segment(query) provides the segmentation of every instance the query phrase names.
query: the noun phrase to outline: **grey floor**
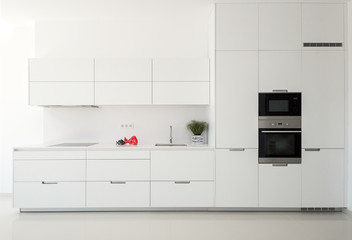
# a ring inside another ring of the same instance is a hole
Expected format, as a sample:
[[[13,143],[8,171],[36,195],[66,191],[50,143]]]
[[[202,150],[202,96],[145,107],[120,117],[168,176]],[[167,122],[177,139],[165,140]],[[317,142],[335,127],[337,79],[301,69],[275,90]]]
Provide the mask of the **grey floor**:
[[[243,213],[237,212],[173,212],[121,213],[117,212],[99,213],[19,213],[17,209],[12,209],[12,197],[0,197],[0,240],[7,240],[84,240],[112,240],[145,239],[160,240],[186,239],[219,240],[223,239],[234,240],[258,239],[283,240],[341,240],[352,240],[352,216],[344,213],[301,213],[293,212],[289,213],[247,212]]]

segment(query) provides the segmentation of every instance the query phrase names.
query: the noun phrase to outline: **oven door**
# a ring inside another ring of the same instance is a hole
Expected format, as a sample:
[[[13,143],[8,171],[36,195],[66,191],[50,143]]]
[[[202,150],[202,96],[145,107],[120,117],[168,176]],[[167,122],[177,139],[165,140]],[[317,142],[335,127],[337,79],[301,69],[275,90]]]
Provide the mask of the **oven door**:
[[[301,116],[301,93],[259,93],[259,116]]]
[[[281,164],[296,163],[301,163],[301,129],[259,129],[259,163]]]

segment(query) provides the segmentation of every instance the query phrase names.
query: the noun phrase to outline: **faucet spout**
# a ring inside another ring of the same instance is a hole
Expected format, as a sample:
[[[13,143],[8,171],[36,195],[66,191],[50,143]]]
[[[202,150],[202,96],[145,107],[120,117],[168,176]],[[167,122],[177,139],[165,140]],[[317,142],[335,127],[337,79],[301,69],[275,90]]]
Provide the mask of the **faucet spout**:
[[[171,145],[173,142],[172,129],[172,125],[170,125],[170,138],[169,141]]]

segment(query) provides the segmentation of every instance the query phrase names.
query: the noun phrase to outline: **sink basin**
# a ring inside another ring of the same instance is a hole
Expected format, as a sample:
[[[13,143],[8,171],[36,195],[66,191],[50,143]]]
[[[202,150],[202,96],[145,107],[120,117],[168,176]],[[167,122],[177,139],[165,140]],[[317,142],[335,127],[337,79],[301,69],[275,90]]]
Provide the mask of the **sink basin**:
[[[168,143],[164,144],[155,144],[155,146],[187,146],[187,144],[175,144]]]

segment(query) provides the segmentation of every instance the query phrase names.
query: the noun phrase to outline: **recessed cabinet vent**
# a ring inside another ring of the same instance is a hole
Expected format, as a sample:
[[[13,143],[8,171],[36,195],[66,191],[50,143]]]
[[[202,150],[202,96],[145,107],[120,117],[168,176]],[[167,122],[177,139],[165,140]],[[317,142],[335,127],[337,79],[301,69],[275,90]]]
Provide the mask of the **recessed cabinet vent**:
[[[341,209],[337,208],[326,208],[328,207],[324,208],[324,207],[322,208],[301,208],[301,211],[304,212],[332,212],[341,211]]]
[[[306,47],[341,47],[344,45],[341,43],[303,43],[303,46]]]

